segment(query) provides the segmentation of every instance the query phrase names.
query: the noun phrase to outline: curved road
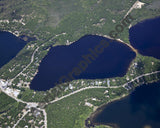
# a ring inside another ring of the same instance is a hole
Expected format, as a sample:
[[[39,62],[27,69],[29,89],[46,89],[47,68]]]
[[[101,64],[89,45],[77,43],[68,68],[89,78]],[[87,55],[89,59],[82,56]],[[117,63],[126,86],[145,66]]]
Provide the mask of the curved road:
[[[65,98],[77,93],[88,89],[101,88],[107,88],[105,89],[110,88],[115,88],[124,87],[130,83],[142,77],[154,74],[160,73],[160,71],[154,71],[156,72],[148,73],[144,74],[139,76],[124,84],[119,86],[112,86],[108,87],[100,86],[91,86],[83,88],[82,88],[71,93],[56,99],[48,103],[54,103]]]
[[[20,74],[21,76],[21,72],[22,73],[31,65],[34,60],[35,53],[38,51],[39,47],[37,47],[33,53],[31,57],[31,60],[29,64],[18,74],[12,79],[10,80],[11,84]]]
[[[142,77],[147,76],[154,74],[160,73],[160,71],[156,71],[154,72],[148,73],[138,76],[130,81],[122,85],[118,86],[112,86],[108,87],[100,86],[91,86],[83,88],[80,89],[66,95],[54,100],[49,102],[47,105],[50,104],[54,103],[70,96],[80,92],[88,89],[102,88],[106,89],[104,88],[108,89],[106,88],[115,88],[124,87],[130,83]],[[8,96],[13,98],[14,99],[18,102],[20,102],[28,105],[28,106],[36,108],[43,112],[44,116],[44,120],[45,128],[47,128],[47,114],[45,110],[46,109],[43,109],[37,108],[38,104],[37,102],[27,102],[17,98],[17,97],[12,96],[14,95],[9,94],[6,92],[5,91],[2,87],[2,84],[0,87],[2,91],[3,92],[8,95]],[[19,122],[26,114],[24,112],[24,115],[19,119],[15,125],[16,126]]]

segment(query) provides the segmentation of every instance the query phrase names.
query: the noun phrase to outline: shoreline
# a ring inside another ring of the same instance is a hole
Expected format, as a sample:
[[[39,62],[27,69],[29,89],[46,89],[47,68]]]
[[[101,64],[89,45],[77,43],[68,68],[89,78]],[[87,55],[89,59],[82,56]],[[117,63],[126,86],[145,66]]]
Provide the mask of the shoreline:
[[[108,123],[105,124],[101,123],[93,123],[94,117],[95,117],[101,112],[102,112],[103,109],[108,105],[113,103],[114,102],[127,98],[127,96],[129,96],[132,92],[136,90],[136,88],[143,86],[142,85],[146,84],[146,85],[154,83],[156,83],[160,82],[160,80],[153,80],[153,81],[145,83],[140,84],[136,86],[135,85],[135,89],[131,92],[127,93],[129,94],[124,94],[120,97],[118,97],[106,103],[101,105],[95,110],[93,110],[93,111],[89,117],[88,118],[91,123],[91,125],[100,126],[104,125],[105,126],[109,127],[118,128],[116,124]]]
[[[27,34],[22,34],[22,35],[17,31],[13,32],[9,30],[0,30],[0,32],[3,32],[10,33],[20,39],[26,42],[34,41],[38,39],[36,37],[32,37],[25,35]]]
[[[19,38],[20,34],[18,31],[13,32],[9,30],[0,30],[0,32],[8,32],[12,34],[18,38]]]
[[[129,92],[128,94],[124,94],[120,97],[114,98],[113,100],[109,101],[108,102],[103,104],[99,106],[98,107],[95,111],[94,109],[93,111],[89,117],[88,118],[91,123],[91,125],[94,125],[99,126],[103,125],[109,127],[107,126],[111,127],[114,126],[114,124],[111,125],[113,126],[110,125],[97,123],[93,123],[94,117],[96,117],[103,109],[105,107],[110,104],[111,104],[116,101],[118,101],[124,98],[125,98],[131,94]]]
[[[122,40],[118,38],[118,39],[111,38],[110,36],[101,34],[87,34],[80,37],[80,38],[75,41],[69,42],[63,45],[67,46],[71,45],[76,42],[83,37],[88,35],[95,36],[99,36],[103,38],[103,37],[106,38],[111,39],[109,40],[114,40],[126,45],[132,49],[132,51],[133,51],[137,54],[138,54],[138,50],[134,48],[131,44],[126,43]],[[62,45],[55,44],[55,46],[60,46]],[[68,41],[68,40],[67,39],[67,41]]]
[[[107,35],[103,35],[99,34],[101,35],[96,34],[96,35],[105,37],[112,40],[115,40],[121,43],[126,45],[132,49],[137,55],[138,51],[138,50],[134,48],[131,44],[126,43],[122,40],[120,38],[116,39],[114,39]]]
[[[110,37],[106,35],[96,35],[88,34],[91,36],[99,36],[103,38],[105,38],[116,41],[116,43],[118,43],[125,46],[127,48],[135,54],[134,57],[129,59],[130,61],[128,62],[131,62],[127,64],[129,65],[125,68],[125,72],[120,76],[116,76],[119,77],[124,77],[127,73],[131,66],[137,56],[136,52],[133,51],[132,48],[125,44],[128,44],[126,43],[125,43],[119,39],[120,40],[116,39],[118,40],[115,40]],[[68,45],[69,44],[64,45],[66,44],[58,45],[60,44],[55,44],[51,47],[53,48],[59,46],[66,46],[66,47],[73,44],[74,43],[75,43],[82,38],[86,36],[87,36],[89,35],[85,35],[81,37],[81,38],[76,41],[74,41]],[[97,78],[97,80],[108,79],[107,77],[105,78]],[[49,90],[54,88],[55,86],[49,89]],[[93,81],[96,79],[90,79],[89,80],[93,80]],[[84,80],[88,80],[88,79],[86,79]],[[79,80],[78,78],[77,80]]]

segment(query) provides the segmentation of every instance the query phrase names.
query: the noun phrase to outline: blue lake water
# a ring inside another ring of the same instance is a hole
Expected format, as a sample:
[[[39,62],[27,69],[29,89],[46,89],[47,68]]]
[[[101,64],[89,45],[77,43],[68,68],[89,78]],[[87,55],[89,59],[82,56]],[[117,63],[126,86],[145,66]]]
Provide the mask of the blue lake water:
[[[4,65],[6,64],[17,55],[20,50],[26,45],[26,42],[22,40],[19,38],[18,38],[12,34],[8,32],[1,32],[0,30],[0,68]]]
[[[142,55],[156,57],[154,58],[160,59],[160,17],[157,18],[151,19],[150,19],[143,21],[130,28],[129,33],[130,37],[129,35],[130,41],[132,46],[139,51]]]
[[[102,107],[102,111],[93,117],[92,122],[95,124],[107,124],[114,127],[115,128],[160,128],[160,81],[148,85],[144,84],[136,88],[135,91],[128,96],[120,100],[109,103],[109,104]]]
[[[42,61],[39,67],[37,75],[34,78],[30,85],[30,88],[34,90],[44,91],[54,87],[58,83],[62,83],[66,81],[70,81],[74,79],[92,79],[107,78],[119,76],[124,76],[126,73],[131,62],[135,57],[136,56],[135,52],[133,52],[131,48],[124,44],[116,41],[111,42],[107,47],[101,45],[98,49],[104,51],[101,53],[93,53],[93,48],[94,50],[96,46],[101,44],[101,41],[106,41],[108,42],[112,40],[99,36],[92,35],[88,35],[81,38],[77,41],[67,46],[58,46],[51,48],[49,52],[45,58]],[[91,55],[93,56],[88,58],[87,65],[81,62],[86,62],[86,59],[84,59],[84,56],[89,54],[93,54]],[[82,73],[79,74],[78,71],[73,73],[72,71],[76,67],[76,70],[78,70]],[[59,79],[64,78],[61,80]],[[104,49],[102,48],[105,47]]]
[[[111,103],[100,108],[102,111],[93,117],[92,122],[97,125],[102,124],[106,124],[114,127],[115,128],[160,128],[160,81],[158,82],[146,85],[145,84],[141,86],[136,88],[136,89],[133,93],[126,97],[120,100]],[[139,53],[145,56],[151,56],[160,59],[160,17],[156,18],[143,21],[130,28],[129,33],[129,37],[131,44],[134,48],[138,50]]]

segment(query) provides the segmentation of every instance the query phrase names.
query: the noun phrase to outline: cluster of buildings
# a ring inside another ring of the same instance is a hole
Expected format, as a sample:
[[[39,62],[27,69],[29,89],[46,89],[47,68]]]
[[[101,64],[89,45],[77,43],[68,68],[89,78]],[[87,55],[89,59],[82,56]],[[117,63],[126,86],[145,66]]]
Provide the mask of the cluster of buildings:
[[[19,95],[20,91],[21,90],[10,88],[9,88],[8,84],[9,86],[9,82],[2,79],[0,79],[0,89],[7,94],[11,96],[16,97]]]

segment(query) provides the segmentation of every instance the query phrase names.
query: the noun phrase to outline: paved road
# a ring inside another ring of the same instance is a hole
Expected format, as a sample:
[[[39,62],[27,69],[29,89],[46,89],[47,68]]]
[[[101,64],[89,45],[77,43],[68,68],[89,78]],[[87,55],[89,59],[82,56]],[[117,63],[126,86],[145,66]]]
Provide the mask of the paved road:
[[[35,53],[38,51],[39,47],[37,47],[33,53],[31,57],[31,60],[29,64],[18,74],[12,79],[10,81],[11,83],[19,76],[31,65],[34,60]]]
[[[124,17],[124,20],[126,16],[137,6],[137,3],[139,3],[139,0],[137,0],[129,10]]]
[[[130,83],[142,77],[147,76],[154,74],[160,73],[160,71],[156,71],[154,72],[148,73],[138,76],[130,81],[122,85],[122,87],[124,87]]]
[[[61,97],[50,102],[48,103],[53,103],[63,99],[77,93],[88,89],[101,88],[108,88],[110,87],[97,86],[91,86],[83,88],[82,88],[71,93]]]
[[[154,71],[156,72],[148,73],[144,74],[139,76],[124,84],[119,86],[112,86],[108,87],[100,86],[91,86],[83,88],[82,88],[71,93],[61,97],[50,102],[48,103],[54,103],[63,99],[77,93],[88,89],[102,88],[107,88],[105,89],[110,88],[115,88],[124,87],[130,83],[144,76],[152,75],[153,74],[160,73],[160,71]]]
[[[154,72],[148,73],[138,76],[130,81],[122,85],[118,86],[112,86],[108,87],[100,86],[91,86],[83,88],[82,88],[71,93],[61,97],[50,102],[48,103],[50,104],[54,103],[70,96],[85,90],[89,89],[102,88],[106,89],[111,88],[115,88],[124,87],[130,83],[142,77],[147,76],[154,74],[160,73],[160,71],[156,71]],[[3,86],[0,86],[1,90],[10,97],[11,97],[17,101],[18,102],[20,102],[26,104],[31,107],[33,107],[38,109],[43,112],[44,116],[44,122],[45,128],[47,128],[47,114],[45,110],[46,109],[41,109],[36,107],[38,106],[38,103],[34,102],[27,102],[17,98],[18,97],[14,97],[14,96],[7,93],[5,91],[2,87]],[[29,112],[27,110],[27,112],[23,114],[23,116],[19,119],[15,125],[16,126],[20,121],[21,120],[22,120],[24,116]]]
[[[22,116],[17,122],[18,123],[14,124],[13,128],[15,128],[23,118],[27,115],[30,110],[29,110],[25,112]]]
[[[44,118],[44,124],[45,128],[47,128],[47,114],[45,110],[45,109],[36,108],[39,110],[43,112]]]

